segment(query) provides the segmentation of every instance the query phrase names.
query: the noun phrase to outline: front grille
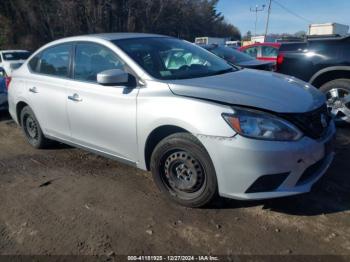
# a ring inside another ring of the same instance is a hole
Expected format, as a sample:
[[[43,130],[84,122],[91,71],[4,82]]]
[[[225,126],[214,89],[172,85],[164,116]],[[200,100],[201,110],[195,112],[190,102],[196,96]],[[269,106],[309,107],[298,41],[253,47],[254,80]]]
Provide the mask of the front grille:
[[[331,119],[331,117],[329,113],[326,105],[323,106],[313,111],[305,113],[283,114],[283,117],[290,121],[295,125],[308,136],[314,139],[318,139],[324,136],[328,129]]]

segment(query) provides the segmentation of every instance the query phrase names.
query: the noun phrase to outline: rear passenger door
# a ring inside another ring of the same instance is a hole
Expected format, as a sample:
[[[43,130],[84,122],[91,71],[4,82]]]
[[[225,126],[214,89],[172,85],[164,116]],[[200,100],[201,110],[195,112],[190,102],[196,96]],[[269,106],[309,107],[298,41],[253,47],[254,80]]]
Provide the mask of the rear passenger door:
[[[29,100],[30,105],[36,116],[45,134],[66,140],[70,138],[70,131],[68,123],[66,107],[67,89],[67,80],[69,76],[71,56],[73,44],[61,44],[55,46],[49,47],[34,57],[29,62],[29,67],[32,74],[25,82],[27,95],[26,96]]]
[[[73,73],[73,79],[67,83],[69,91],[67,98],[68,117],[70,124],[72,137],[72,141],[77,144],[107,155],[115,156],[122,160],[133,163],[136,159],[137,146],[136,141],[136,99],[138,92],[138,88],[130,88],[126,86],[108,86],[97,84],[97,74],[105,70],[114,69],[128,70],[126,64],[109,48],[100,44],[89,42],[76,43]]]

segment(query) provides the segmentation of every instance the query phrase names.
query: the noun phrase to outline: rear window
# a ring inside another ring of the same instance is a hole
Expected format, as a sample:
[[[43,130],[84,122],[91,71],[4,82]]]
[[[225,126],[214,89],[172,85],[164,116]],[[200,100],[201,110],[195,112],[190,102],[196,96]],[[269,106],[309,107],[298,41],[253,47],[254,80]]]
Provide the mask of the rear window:
[[[3,55],[3,59],[7,61],[23,60],[27,60],[31,53],[26,51],[27,52],[4,52]]]

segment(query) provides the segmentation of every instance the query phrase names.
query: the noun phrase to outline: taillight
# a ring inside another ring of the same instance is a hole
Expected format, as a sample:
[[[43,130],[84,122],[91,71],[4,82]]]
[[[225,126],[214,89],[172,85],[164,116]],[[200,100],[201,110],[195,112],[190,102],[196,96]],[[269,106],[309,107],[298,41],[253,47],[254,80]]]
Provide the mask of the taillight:
[[[279,70],[281,65],[282,65],[282,64],[284,60],[284,55],[283,53],[279,53],[277,57],[276,70]]]
[[[8,91],[10,83],[12,78],[10,77],[5,77],[6,88]]]

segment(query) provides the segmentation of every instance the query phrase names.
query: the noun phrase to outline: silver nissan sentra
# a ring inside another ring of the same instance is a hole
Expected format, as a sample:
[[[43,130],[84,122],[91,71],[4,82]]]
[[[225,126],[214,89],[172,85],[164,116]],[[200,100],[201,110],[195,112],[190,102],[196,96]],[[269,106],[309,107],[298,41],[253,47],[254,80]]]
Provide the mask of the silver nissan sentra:
[[[236,68],[202,48],[185,41],[165,36],[145,34],[116,33],[73,37],[55,41],[46,45],[33,54],[13,75],[9,88],[9,108],[12,118],[21,126],[28,143],[37,148],[44,148],[54,140],[85,149],[129,164],[144,170],[150,170],[158,187],[170,199],[185,206],[198,207],[207,204],[217,195],[237,199],[261,199],[288,196],[310,191],[311,187],[326,171],[334,157],[332,145],[335,132],[334,124],[327,110],[325,97],[313,87],[293,77],[267,72]]]

